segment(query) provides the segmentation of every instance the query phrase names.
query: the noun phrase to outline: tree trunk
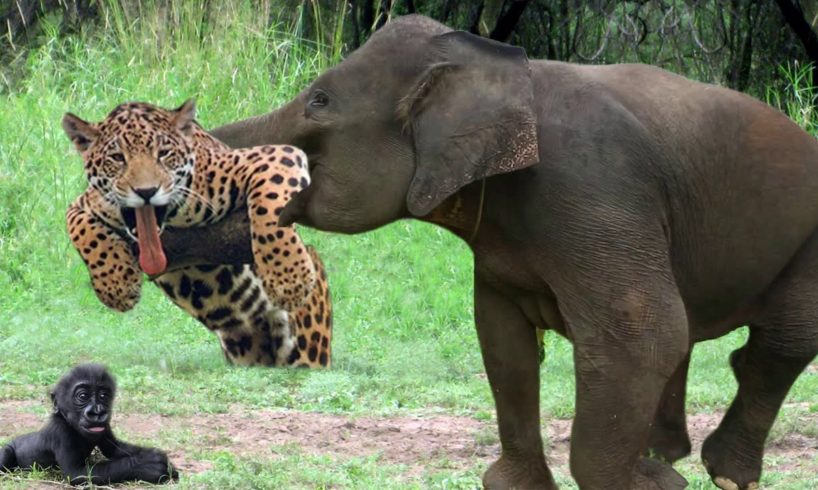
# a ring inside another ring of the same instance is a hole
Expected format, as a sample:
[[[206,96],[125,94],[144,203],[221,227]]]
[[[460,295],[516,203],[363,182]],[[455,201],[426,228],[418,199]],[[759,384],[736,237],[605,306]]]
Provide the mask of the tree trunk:
[[[805,17],[804,13],[797,1],[783,0],[775,0],[785,20],[802,44],[812,64],[813,80],[816,80],[815,71],[818,66],[818,37]]]
[[[476,35],[480,36],[480,31],[479,27],[480,21],[484,7],[484,1],[481,1],[472,11],[469,24],[469,32]]]
[[[352,49],[354,50],[360,47],[362,41],[361,36],[361,25],[359,21],[358,8],[355,1],[350,1],[350,17],[351,19],[353,32],[352,37]]]
[[[381,0],[380,7],[380,14],[378,18],[375,22],[376,24],[372,32],[376,31],[386,24],[388,18],[391,11],[392,5],[391,0]]]
[[[372,30],[373,25],[374,21],[374,0],[364,0],[361,18],[361,23],[362,31],[368,35]]]
[[[508,8],[504,9],[505,12],[500,16],[493,30],[490,35],[490,39],[506,42],[509,40],[514,29],[518,23],[525,9],[530,0],[511,0]]]
[[[60,29],[62,33],[77,31],[82,23],[97,16],[96,2],[89,0],[12,0],[2,4],[3,10],[0,14],[0,27],[8,41],[13,47],[21,35],[25,37],[25,43],[31,41],[30,36],[36,37],[37,32],[35,28],[41,18],[56,11],[62,11],[62,15]]]

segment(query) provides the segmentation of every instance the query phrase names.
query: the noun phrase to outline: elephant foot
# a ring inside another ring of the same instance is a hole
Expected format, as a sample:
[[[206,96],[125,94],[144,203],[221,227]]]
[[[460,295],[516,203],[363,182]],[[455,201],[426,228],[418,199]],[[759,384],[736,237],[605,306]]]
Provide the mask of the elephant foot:
[[[727,442],[727,438],[722,436],[718,429],[704,441],[702,452],[702,460],[715,486],[723,490],[754,490],[759,488],[758,483],[760,479],[762,462],[761,455],[738,455],[735,450],[736,446]]]
[[[648,458],[640,458],[634,471],[632,486],[633,490],[682,490],[688,486],[687,480],[674,470],[670,464],[659,460]]]
[[[492,464],[483,476],[483,487],[488,490],[503,490],[507,489],[524,490],[532,489],[543,490],[554,490],[558,488],[549,469],[546,464],[544,457],[540,457],[538,461],[528,461],[508,458],[504,456]]]
[[[744,489],[749,490],[757,490],[759,487],[757,482],[751,482],[744,487],[741,487],[737,484],[728,478],[722,477],[713,477],[713,483],[718,487],[723,490],[740,490]]]
[[[676,430],[657,427],[651,432],[649,444],[649,456],[673,463],[687,456],[691,453],[691,443],[686,429]]]

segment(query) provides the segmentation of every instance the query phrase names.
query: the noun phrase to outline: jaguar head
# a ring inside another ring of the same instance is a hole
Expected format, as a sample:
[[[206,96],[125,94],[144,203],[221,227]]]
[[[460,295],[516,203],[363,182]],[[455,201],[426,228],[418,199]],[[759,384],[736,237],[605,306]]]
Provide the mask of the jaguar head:
[[[140,252],[140,265],[147,274],[159,274],[165,270],[167,262],[161,247],[160,235],[168,215],[189,197],[195,161],[195,152],[191,138],[194,130],[195,106],[193,99],[174,110],[168,110],[143,103],[125,103],[116,108],[100,123],[89,123],[70,113],[65,114],[62,122],[63,128],[83,158],[89,185],[120,210],[126,233],[138,241]]]

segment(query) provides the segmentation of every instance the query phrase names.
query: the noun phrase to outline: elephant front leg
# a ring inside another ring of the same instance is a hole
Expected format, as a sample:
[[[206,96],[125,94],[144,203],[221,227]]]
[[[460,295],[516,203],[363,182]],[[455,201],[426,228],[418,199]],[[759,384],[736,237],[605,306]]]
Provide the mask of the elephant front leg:
[[[535,327],[527,321],[522,312],[508,299],[483,282],[477,277],[475,281],[475,317],[482,355],[496,405],[499,433],[502,449],[501,457],[488,469],[483,478],[483,485],[489,489],[557,489],[544,457],[539,421],[539,366],[538,345]]]
[[[665,387],[650,435],[648,454],[658,457],[668,462],[672,463],[689,455],[691,451],[691,442],[687,430],[685,408],[686,384],[691,352],[688,352],[687,356],[679,366]]]
[[[665,388],[688,353],[687,324],[684,307],[674,287],[647,281],[635,289],[587,299],[578,305],[567,301],[562,310],[573,334],[575,371],[577,388],[576,414],[572,430],[570,464],[572,474],[582,489],[650,489],[665,490],[686,488],[687,483],[669,464],[641,457],[647,448],[652,424]]]

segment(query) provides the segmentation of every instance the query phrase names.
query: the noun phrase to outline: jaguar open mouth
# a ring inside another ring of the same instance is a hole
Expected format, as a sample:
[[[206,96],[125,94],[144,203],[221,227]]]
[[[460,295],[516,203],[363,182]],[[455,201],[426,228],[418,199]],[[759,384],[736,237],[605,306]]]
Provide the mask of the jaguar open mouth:
[[[160,236],[167,213],[167,206],[143,206],[138,208],[122,207],[121,212],[128,234],[136,240],[139,248],[139,264],[143,271],[150,275],[162,274],[167,266],[167,260],[162,247]]]
[[[128,234],[136,240],[138,239],[138,234],[136,216],[136,208],[126,207],[122,207],[120,210],[127,229]],[[167,214],[167,206],[147,206],[152,208],[155,213],[156,222],[160,229],[160,234],[164,226],[164,221]]]

